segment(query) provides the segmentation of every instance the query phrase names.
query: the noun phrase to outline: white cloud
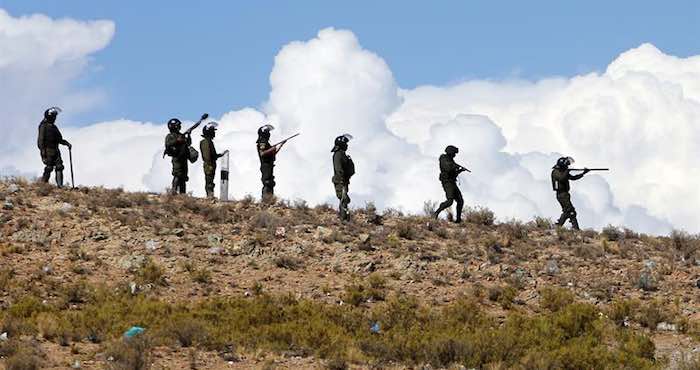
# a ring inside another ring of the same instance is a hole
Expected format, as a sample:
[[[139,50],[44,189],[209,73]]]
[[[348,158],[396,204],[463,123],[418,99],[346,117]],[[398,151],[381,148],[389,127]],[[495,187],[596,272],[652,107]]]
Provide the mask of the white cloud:
[[[647,232],[664,233],[673,225],[697,232],[700,219],[695,210],[700,202],[692,181],[700,175],[692,162],[699,153],[695,145],[700,131],[695,123],[700,119],[700,57],[682,59],[666,55],[648,44],[622,54],[602,73],[537,81],[470,81],[447,87],[426,86],[410,90],[400,90],[388,65],[377,55],[363,48],[350,31],[326,29],[309,41],[288,43],[278,54],[270,78],[271,94],[262,111],[249,108],[223,115],[216,142],[219,150],[231,149],[231,192],[234,197],[260,193],[259,164],[255,150],[256,129],[263,123],[274,123],[273,141],[299,131],[303,134],[288,145],[277,159],[277,194],[286,198],[304,198],[311,203],[336,202],[331,183],[331,148],[334,137],[347,131],[356,137],[349,149],[359,170],[350,187],[355,206],[371,200],[381,207],[397,207],[419,213],[425,200],[442,200],[443,193],[438,179],[437,158],[448,143],[461,147],[457,160],[475,172],[461,177],[461,185],[467,205],[482,205],[493,209],[503,220],[512,217],[529,219],[536,214],[556,218],[560,212],[549,183],[549,170],[560,153],[574,156],[581,165],[612,167],[612,172],[590,175],[574,184],[573,199],[584,226],[601,227],[609,223],[622,224]],[[170,184],[170,162],[162,157],[163,139],[168,130],[162,124],[116,121],[63,130],[75,145],[77,180],[83,184],[123,186],[129,189],[161,191]],[[107,23],[65,21],[79,33],[93,26],[96,37],[54,53],[46,60],[65,60],[79,72],[90,54],[106,45],[114,28]],[[20,171],[37,173],[42,169],[32,144],[29,149],[16,149],[0,161],[0,168],[14,166]],[[189,189],[202,196],[203,178],[200,162],[191,167]],[[60,26],[60,22],[43,19],[30,34]],[[25,143],[34,141],[33,132],[21,134]],[[36,66],[37,74],[54,68]],[[10,93],[0,86],[0,97]],[[65,83],[56,90],[65,93]]]
[[[34,134],[45,108],[57,104],[69,112],[86,110],[98,103],[103,97],[99,91],[72,91],[69,87],[70,82],[83,72],[89,60],[89,55],[104,48],[112,39],[114,32],[114,23],[109,21],[82,22],[68,19],[54,20],[42,15],[15,18],[0,8],[0,112],[2,116],[0,127],[3,133],[3,145],[0,149],[0,156],[27,143],[25,139]]]

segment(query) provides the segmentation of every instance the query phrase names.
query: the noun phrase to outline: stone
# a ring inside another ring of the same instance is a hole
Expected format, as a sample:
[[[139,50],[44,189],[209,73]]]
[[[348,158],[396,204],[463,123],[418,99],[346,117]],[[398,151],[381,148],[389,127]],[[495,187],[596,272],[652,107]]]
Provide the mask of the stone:
[[[4,341],[3,342],[8,340],[8,333],[6,332],[2,332],[4,333],[0,334],[0,341]]]
[[[558,274],[560,271],[560,269],[558,265],[556,260],[551,259],[547,261],[545,269],[546,273],[551,276]]]
[[[212,247],[208,249],[208,253],[214,255],[219,255],[223,254],[223,248],[219,247]]]
[[[102,241],[108,239],[108,235],[105,232],[101,231],[97,231],[93,233],[91,238],[95,241]]]
[[[275,232],[275,236],[277,237],[284,238],[286,235],[286,231],[285,227],[277,227]]]
[[[159,248],[159,243],[153,240],[147,240],[145,244],[146,250],[150,252],[153,252]]]
[[[653,270],[656,266],[656,262],[652,260],[645,260],[644,263],[643,262],[645,268],[649,270]]]
[[[177,228],[172,230],[173,235],[180,237],[184,236],[185,232],[184,229],[180,228]]]
[[[125,256],[119,260],[118,265],[122,268],[130,271],[134,271],[140,269],[145,263],[146,259],[143,255],[133,254],[135,255]]]
[[[59,210],[65,213],[69,212],[73,209],[73,205],[69,203],[64,202],[59,206]]]
[[[20,187],[16,184],[10,184],[7,189],[8,193],[12,194],[16,193],[20,191]]]
[[[6,200],[3,205],[3,209],[6,210],[12,210],[14,209],[14,205],[10,200]]]
[[[217,234],[211,234],[207,235],[208,244],[209,246],[214,248],[216,247],[220,247],[223,239],[221,235]]]
[[[657,328],[656,329],[660,331],[669,331],[673,332],[677,331],[677,327],[675,324],[671,324],[666,322],[661,322],[657,324]]]

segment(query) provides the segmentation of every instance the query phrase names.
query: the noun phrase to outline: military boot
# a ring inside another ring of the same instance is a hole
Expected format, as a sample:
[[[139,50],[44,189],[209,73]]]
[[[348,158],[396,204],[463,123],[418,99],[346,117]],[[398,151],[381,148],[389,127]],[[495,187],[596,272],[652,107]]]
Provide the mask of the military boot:
[[[179,181],[177,177],[173,177],[173,179],[171,185],[171,194],[175,195],[176,194],[177,194],[179,183]]]
[[[42,182],[47,183],[49,182],[52,170],[45,168],[41,179]]]
[[[572,228],[575,230],[580,230],[579,225],[577,219],[578,218],[572,217],[571,220]]]
[[[56,184],[58,188],[62,188],[63,186],[63,171],[59,171],[57,170],[55,175],[56,179]]]

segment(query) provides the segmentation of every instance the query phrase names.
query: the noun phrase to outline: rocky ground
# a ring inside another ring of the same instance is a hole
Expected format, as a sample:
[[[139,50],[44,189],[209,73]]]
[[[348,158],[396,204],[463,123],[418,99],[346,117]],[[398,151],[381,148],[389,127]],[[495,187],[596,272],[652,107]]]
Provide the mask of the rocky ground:
[[[79,282],[92,286],[105,286],[176,303],[225,296],[250,297],[260,293],[286,294],[328,304],[371,307],[392,294],[414,295],[431,307],[447,306],[463,295],[477,297],[485,310],[500,318],[515,310],[527,314],[543,313],[540,297],[545,287],[558,287],[572,292],[578,301],[592,304],[618,322],[653,339],[657,360],[665,359],[664,367],[683,367],[700,348],[698,324],[700,320],[700,243],[697,237],[679,231],[668,237],[651,237],[611,227],[600,233],[593,231],[573,232],[552,227],[550,220],[496,223],[488,210],[470,210],[466,223],[460,225],[390,212],[378,214],[371,205],[356,211],[351,223],[339,223],[331,207],[310,208],[302,201],[263,205],[248,199],[227,203],[159,194],[134,194],[97,188],[65,190],[19,181],[0,182],[0,251],[3,263],[0,269],[0,307],[4,312],[28,293],[41,298],[44,304],[55,304],[65,298],[65,286]],[[151,361],[158,368],[324,368],[329,364],[312,356],[240,348],[232,358],[204,349],[156,346]],[[103,346],[80,340],[64,346],[37,333],[23,337],[40,348],[44,368],[112,368]],[[632,309],[614,310],[620,302],[631,302]],[[80,303],[69,304],[66,310],[80,310]],[[378,294],[370,292],[369,286],[380,286]]]

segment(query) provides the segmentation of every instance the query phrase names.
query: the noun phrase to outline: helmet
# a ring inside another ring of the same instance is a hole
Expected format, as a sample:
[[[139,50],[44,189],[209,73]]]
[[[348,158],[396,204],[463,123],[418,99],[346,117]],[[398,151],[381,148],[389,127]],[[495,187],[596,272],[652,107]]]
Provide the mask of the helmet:
[[[445,149],[445,153],[449,155],[456,155],[459,151],[460,150],[456,147],[452,145],[448,145]]]
[[[274,130],[274,128],[273,126],[269,124],[265,124],[258,129],[258,136],[265,139],[269,139],[270,135],[270,131]]]
[[[202,130],[202,132],[203,136],[208,137],[214,137],[215,131],[217,130],[218,124],[217,122],[212,121],[204,126]]]
[[[571,164],[575,163],[574,159],[571,157],[560,157],[557,161],[556,165],[554,166],[557,168],[568,168]]]
[[[181,128],[181,122],[180,120],[176,118],[173,118],[169,120],[167,124],[170,131],[173,132],[179,131]]]
[[[52,107],[45,110],[44,114],[44,118],[49,121],[54,122],[58,114],[62,112],[61,108],[57,107]]]
[[[349,134],[343,134],[343,135],[336,137],[334,141],[334,147],[331,151],[336,151],[340,149],[344,150],[347,149],[347,145],[349,141],[353,139],[353,136]]]

